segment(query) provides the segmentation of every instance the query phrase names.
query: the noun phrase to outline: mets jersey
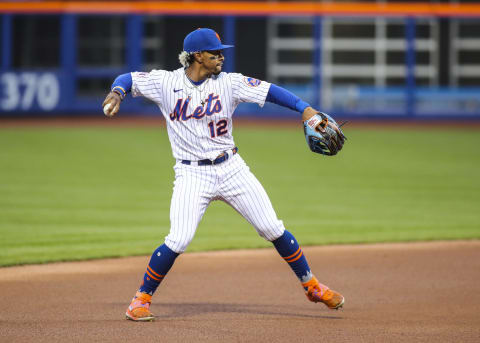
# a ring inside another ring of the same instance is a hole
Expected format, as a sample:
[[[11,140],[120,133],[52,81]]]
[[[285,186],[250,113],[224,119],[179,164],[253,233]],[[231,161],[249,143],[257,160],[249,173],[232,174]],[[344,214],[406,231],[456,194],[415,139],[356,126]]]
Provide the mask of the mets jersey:
[[[235,147],[232,132],[232,115],[238,105],[243,102],[256,103],[263,108],[271,83],[244,76],[238,73],[227,73],[223,72],[206,79],[201,85],[195,85],[188,79],[183,68],[172,71],[154,70],[148,73],[142,72],[132,72],[132,96],[144,96],[157,104],[166,120],[168,133],[173,155],[178,160],[188,160],[195,161],[205,159],[213,160],[223,152]]]

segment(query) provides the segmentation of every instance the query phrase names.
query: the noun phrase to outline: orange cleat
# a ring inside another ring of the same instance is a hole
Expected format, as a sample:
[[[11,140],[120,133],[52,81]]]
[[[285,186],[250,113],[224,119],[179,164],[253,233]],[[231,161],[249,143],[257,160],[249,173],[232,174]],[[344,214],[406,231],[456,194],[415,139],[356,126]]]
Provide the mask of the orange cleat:
[[[152,296],[148,294],[139,292],[137,291],[131,303],[127,309],[126,314],[126,319],[134,321],[152,321],[156,318],[149,310],[150,305]]]
[[[344,303],[344,297],[339,293],[335,291],[331,290],[325,285],[319,283],[316,277],[312,277],[312,279],[306,283],[302,283],[303,287],[306,288],[306,295],[309,300],[316,303],[321,302],[325,304],[328,308],[333,309],[338,309],[342,307]]]

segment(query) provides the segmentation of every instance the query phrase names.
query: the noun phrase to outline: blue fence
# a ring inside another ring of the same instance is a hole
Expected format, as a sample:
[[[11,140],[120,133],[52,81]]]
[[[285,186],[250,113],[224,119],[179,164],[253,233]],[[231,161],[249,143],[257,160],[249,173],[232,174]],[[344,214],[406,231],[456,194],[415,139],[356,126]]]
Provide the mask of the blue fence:
[[[121,68],[83,68],[77,65],[77,22],[80,15],[74,14],[61,14],[60,63],[58,68],[40,70],[23,70],[13,69],[13,55],[12,48],[13,34],[11,14],[2,14],[1,19],[0,109],[0,116],[43,114],[47,113],[72,115],[99,112],[101,103],[108,90],[97,96],[79,96],[77,90],[78,79],[85,78],[95,79],[104,78],[113,78],[122,73],[142,69],[143,61],[141,42],[143,33],[142,15],[127,15],[125,22],[126,39],[125,66]],[[415,26],[416,20],[412,17],[406,18],[406,87],[393,87],[381,88],[356,86],[331,88],[331,108],[322,107],[320,94],[322,82],[321,67],[321,41],[322,17],[314,17],[313,21],[314,25],[314,49],[312,65],[313,83],[301,86],[283,85],[322,110],[328,111],[344,117],[373,117],[436,118],[453,115],[459,118],[480,118],[480,88],[420,88],[415,83]],[[290,117],[296,114],[269,103],[261,112],[257,105],[244,104],[236,111],[239,116],[256,115]],[[124,112],[147,115],[159,115],[158,108],[141,100],[128,98],[121,107]],[[236,35],[235,16],[225,16],[223,20],[223,40],[227,43],[233,43]],[[226,55],[225,71],[235,71],[234,54]]]

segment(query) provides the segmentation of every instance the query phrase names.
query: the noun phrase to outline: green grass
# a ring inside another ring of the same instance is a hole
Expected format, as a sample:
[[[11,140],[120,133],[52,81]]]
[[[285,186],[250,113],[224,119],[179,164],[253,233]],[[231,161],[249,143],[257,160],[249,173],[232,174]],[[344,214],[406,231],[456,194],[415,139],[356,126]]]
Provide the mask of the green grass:
[[[343,151],[336,157],[322,157],[308,151],[301,130],[285,129],[266,130],[259,128],[236,127],[234,134],[242,156],[265,187],[279,216],[303,245],[395,241],[480,239],[480,132],[471,130],[404,130],[347,128],[348,141]],[[9,265],[144,254],[148,254],[161,243],[169,228],[169,205],[173,184],[173,160],[164,128],[2,128],[0,135],[0,265]],[[270,247],[239,214],[223,203],[215,202],[209,208],[188,251],[243,248]]]

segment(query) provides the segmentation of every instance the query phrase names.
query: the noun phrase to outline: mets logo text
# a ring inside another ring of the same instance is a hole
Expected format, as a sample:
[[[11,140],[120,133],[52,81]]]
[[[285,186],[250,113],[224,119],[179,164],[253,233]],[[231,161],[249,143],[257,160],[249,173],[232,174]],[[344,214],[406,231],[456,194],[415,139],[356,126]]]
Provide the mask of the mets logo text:
[[[206,100],[205,105],[202,105],[195,108],[193,112],[189,114],[187,113],[189,104],[191,98],[189,97],[186,99],[178,99],[173,112],[169,116],[172,121],[179,120],[186,121],[192,118],[197,119],[201,119],[205,116],[210,116],[216,113],[220,113],[222,109],[222,105],[218,95],[211,93]]]
[[[249,77],[245,77],[244,79],[247,84],[248,85],[252,87],[258,87],[256,86],[260,85],[261,81],[257,79]]]

